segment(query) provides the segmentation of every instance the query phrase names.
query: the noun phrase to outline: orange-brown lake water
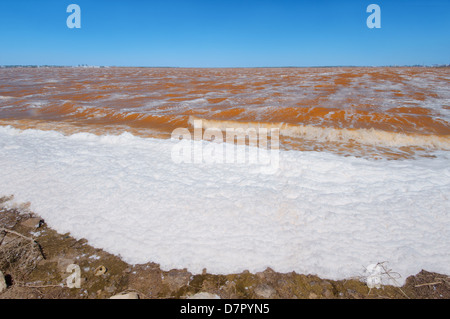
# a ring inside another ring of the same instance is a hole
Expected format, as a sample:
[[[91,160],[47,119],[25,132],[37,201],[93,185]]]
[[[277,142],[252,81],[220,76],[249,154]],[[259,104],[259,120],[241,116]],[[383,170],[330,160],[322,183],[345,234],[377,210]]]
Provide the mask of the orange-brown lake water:
[[[57,130],[69,133],[84,131],[100,134],[114,134],[127,131],[139,136],[169,138],[175,128],[184,127],[193,130],[193,119],[203,119],[203,128],[216,127],[275,127],[280,129],[281,149],[328,151],[340,154],[373,157],[401,158],[419,155],[427,156],[431,150],[450,149],[450,68],[397,67],[273,68],[202,69],[166,68],[65,68],[0,68],[0,124],[23,128],[37,128],[47,130]]]

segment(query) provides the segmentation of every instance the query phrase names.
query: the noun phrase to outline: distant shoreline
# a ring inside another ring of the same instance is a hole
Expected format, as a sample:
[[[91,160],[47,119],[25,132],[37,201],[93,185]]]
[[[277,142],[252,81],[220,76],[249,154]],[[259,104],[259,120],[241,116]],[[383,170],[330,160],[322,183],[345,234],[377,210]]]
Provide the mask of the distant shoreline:
[[[243,66],[223,67],[218,66],[216,67],[204,67],[188,66],[184,67],[174,66],[118,66],[110,65],[112,66],[80,65],[75,66],[65,65],[0,65],[0,68],[4,69],[13,68],[142,68],[171,69],[284,69],[288,68],[297,69],[320,68],[446,68],[450,67],[450,64],[444,64],[442,65],[394,65],[372,66],[355,66],[351,65],[309,66],[261,66],[247,67]]]

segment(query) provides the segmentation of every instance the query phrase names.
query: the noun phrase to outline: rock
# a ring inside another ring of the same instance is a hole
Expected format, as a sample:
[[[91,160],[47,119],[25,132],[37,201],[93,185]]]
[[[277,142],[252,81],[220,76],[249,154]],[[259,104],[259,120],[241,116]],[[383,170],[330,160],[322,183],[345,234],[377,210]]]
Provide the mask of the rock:
[[[5,289],[6,291],[7,286],[5,278],[2,272],[0,270],[0,293],[2,293]]]
[[[135,292],[129,292],[127,293],[120,293],[109,298],[110,299],[139,299],[139,295]]]
[[[124,270],[122,271],[125,273],[131,273],[132,272],[132,268],[130,267],[128,267]]]
[[[318,297],[318,295],[312,292],[311,292],[308,297],[310,299],[317,299]]]
[[[37,228],[41,226],[44,221],[40,218],[36,217],[32,218],[30,218],[22,222],[21,225],[30,228]]]
[[[180,270],[173,269],[168,272],[166,276],[164,276],[163,283],[164,284],[168,285],[169,289],[174,291],[179,289],[188,284],[190,280],[192,274],[185,269],[181,270]]]
[[[327,289],[326,289],[324,293],[325,298],[330,299],[335,298],[335,296],[331,290]]]
[[[188,296],[187,299],[222,299],[218,295],[206,292],[200,292],[196,294],[191,296]]]
[[[114,285],[110,286],[103,289],[109,293],[114,293],[116,291],[116,287]]]
[[[352,297],[356,299],[361,299],[361,298],[356,291],[351,289],[347,289],[347,293]]]
[[[150,297],[156,296],[161,292],[163,288],[162,279],[162,273],[158,265],[154,264],[145,264],[143,265],[135,265],[132,272],[128,276],[129,279],[127,287],[134,290],[139,291],[143,294]]]
[[[278,273],[276,273],[273,269],[269,268],[265,268],[267,269],[262,272],[260,272],[256,273],[256,276],[263,282],[273,283],[277,281],[279,278],[280,277]]]
[[[259,296],[268,299],[272,297],[276,292],[273,288],[267,285],[263,284],[264,285],[260,285],[255,288],[255,293]]]
[[[97,267],[94,272],[95,277],[96,276],[100,276],[106,273],[107,269],[105,266],[101,265],[102,266]]]

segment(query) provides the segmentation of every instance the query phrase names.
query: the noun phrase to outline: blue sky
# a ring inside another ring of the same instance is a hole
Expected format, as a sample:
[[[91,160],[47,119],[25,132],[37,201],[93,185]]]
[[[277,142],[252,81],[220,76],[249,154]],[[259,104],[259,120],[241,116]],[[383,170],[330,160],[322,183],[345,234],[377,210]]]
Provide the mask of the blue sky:
[[[381,65],[450,64],[450,0],[334,0],[298,1],[276,0],[239,1],[231,0],[222,1],[210,0],[205,1],[173,0],[154,1],[122,0],[18,0],[12,1],[0,0],[0,65],[26,64],[73,65],[85,64],[92,65],[198,67],[239,67],[361,65],[377,66]],[[367,14],[366,9],[373,2],[381,7],[381,29],[369,29],[366,24]],[[68,4],[79,4],[81,11],[81,29],[69,29],[66,24]]]

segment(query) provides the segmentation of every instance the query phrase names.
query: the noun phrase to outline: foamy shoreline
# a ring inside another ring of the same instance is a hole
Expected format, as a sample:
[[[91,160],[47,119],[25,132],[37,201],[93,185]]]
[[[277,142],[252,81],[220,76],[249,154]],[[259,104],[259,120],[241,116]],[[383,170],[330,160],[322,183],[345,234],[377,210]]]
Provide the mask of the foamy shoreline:
[[[318,152],[280,151],[280,169],[273,174],[266,174],[257,166],[200,164],[175,164],[171,158],[171,148],[177,141],[139,138],[126,133],[118,136],[99,136],[83,133],[66,136],[53,131],[23,130],[0,127],[1,173],[0,195],[14,194],[16,203],[31,202],[30,208],[59,232],[70,232],[75,238],[85,238],[93,245],[123,257],[126,262],[139,264],[151,260],[160,264],[162,269],[186,268],[193,273],[201,273],[205,267],[212,273],[235,273],[245,270],[257,272],[269,267],[279,272],[315,273],[322,277],[340,279],[357,276],[370,264],[387,261],[394,271],[400,273],[403,279],[424,269],[441,273],[449,273],[449,210],[450,177],[448,153],[443,152],[436,158],[395,161],[373,161]]]

